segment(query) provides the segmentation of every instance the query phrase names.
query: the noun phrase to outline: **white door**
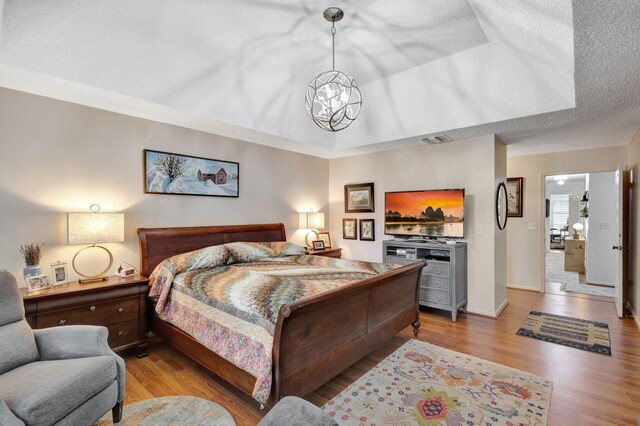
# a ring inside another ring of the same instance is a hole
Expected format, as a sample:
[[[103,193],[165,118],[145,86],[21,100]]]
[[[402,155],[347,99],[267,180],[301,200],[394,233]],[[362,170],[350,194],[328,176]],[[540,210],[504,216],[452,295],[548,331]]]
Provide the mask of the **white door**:
[[[616,230],[618,237],[617,244],[612,247],[616,254],[615,273],[615,304],[618,317],[623,317],[623,311],[625,300],[625,290],[627,278],[627,263],[626,258],[629,252],[629,244],[626,233],[628,233],[628,177],[621,165],[617,167],[615,179],[615,189],[618,196],[616,198],[616,205],[618,216],[616,223]]]

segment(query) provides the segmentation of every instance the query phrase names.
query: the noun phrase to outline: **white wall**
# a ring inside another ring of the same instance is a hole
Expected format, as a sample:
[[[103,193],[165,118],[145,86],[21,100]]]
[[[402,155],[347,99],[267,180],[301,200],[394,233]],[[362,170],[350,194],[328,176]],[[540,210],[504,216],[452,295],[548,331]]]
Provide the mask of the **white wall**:
[[[628,300],[629,306],[634,314],[636,323],[640,329],[640,249],[638,245],[640,241],[640,199],[638,191],[638,182],[640,167],[640,129],[631,141],[628,148],[628,162],[631,173],[630,192],[630,208],[631,214],[629,218],[630,224],[629,241],[630,251],[629,255],[630,259],[629,266],[629,289]]]
[[[609,171],[615,170],[619,164],[627,164],[628,146],[617,146],[613,147],[533,155],[508,157],[507,162],[508,177],[524,177],[523,218],[509,218],[507,228],[507,282],[510,287],[544,291],[544,279],[542,271],[544,248],[544,225],[545,213],[543,180],[545,176],[551,175]],[[537,229],[529,231],[528,226],[530,222],[537,225]]]
[[[611,248],[618,243],[618,232],[617,228],[618,214],[616,207],[618,195],[615,190],[615,172],[590,173],[589,182],[588,224],[587,245],[587,253],[586,276],[587,282],[597,284],[615,284],[615,275],[617,254]]]
[[[82,246],[66,246],[66,211],[87,211],[92,202],[100,204],[103,210],[125,213],[125,243],[107,245],[114,253],[115,263],[111,273],[122,260],[139,266],[137,227],[213,225],[284,222],[290,241],[303,242],[305,232],[297,230],[298,212],[310,208],[326,211],[328,202],[328,160],[276,149],[64,102],[0,88],[0,127],[2,134],[0,145],[0,266],[21,277],[24,264],[19,251],[20,245],[32,242],[45,242],[42,264],[47,273],[51,262],[64,259],[70,264],[73,256]],[[231,198],[143,194],[142,152],[146,148],[240,162],[240,198]],[[93,265],[104,264],[98,255]]]
[[[498,230],[497,221],[494,219],[494,271],[495,275],[494,280],[494,287],[495,291],[494,298],[495,303],[494,305],[496,313],[498,314],[507,306],[506,267],[507,256],[506,252],[507,248],[506,243],[507,234],[506,230]],[[494,178],[494,188],[496,188],[500,182],[506,182],[507,172],[507,166],[506,145],[496,137],[494,156],[495,161]]]
[[[342,247],[344,257],[372,261],[382,261],[382,240],[392,237],[384,235],[384,193],[388,191],[465,188],[465,235],[468,246],[468,265],[469,311],[486,315],[495,316],[498,307],[504,304],[506,298],[505,279],[500,276],[500,268],[504,269],[504,235],[498,235],[495,217],[495,195],[496,181],[503,177],[506,160],[506,149],[491,135],[434,146],[423,146],[330,160],[330,177],[329,196],[331,233],[338,246]],[[344,184],[375,182],[375,213],[349,214],[344,213]],[[375,219],[375,242],[348,240],[342,240],[342,218]]]

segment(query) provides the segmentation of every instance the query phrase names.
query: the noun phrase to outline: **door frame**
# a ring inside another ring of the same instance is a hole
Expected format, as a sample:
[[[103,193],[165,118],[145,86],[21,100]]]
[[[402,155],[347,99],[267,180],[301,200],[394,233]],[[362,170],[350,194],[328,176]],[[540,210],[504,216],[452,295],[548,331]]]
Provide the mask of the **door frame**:
[[[582,171],[557,171],[540,172],[541,194],[540,193],[541,198],[539,206],[539,228],[542,232],[542,242],[538,241],[540,245],[539,254],[540,252],[539,272],[540,270],[541,284],[539,292],[546,293],[546,227],[544,226],[545,222],[546,178],[551,176],[564,175],[587,174],[593,173],[616,172],[616,169],[596,169],[598,170]]]

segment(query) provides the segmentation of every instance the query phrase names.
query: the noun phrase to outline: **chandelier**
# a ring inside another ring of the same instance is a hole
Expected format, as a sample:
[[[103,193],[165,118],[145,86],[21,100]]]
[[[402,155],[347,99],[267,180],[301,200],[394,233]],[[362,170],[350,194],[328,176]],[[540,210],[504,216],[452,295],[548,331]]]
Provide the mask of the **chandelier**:
[[[339,21],[344,17],[344,13],[340,8],[330,7],[325,10],[323,15],[326,20],[332,22],[331,32],[332,40],[333,69],[322,73],[310,82],[306,92],[305,101],[307,111],[316,125],[325,130],[335,132],[345,129],[358,117],[362,104],[361,93],[355,80],[344,73],[335,69],[335,22]]]

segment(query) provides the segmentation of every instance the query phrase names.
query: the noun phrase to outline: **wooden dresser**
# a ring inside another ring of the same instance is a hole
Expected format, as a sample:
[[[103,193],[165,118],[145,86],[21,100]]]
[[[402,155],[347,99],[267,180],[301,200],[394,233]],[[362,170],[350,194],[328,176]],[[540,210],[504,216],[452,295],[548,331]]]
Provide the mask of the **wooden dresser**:
[[[138,275],[127,278],[111,277],[106,281],[81,285],[77,281],[54,288],[28,293],[25,287],[21,289],[28,323],[35,329],[69,325],[95,325],[107,327],[109,331],[108,344],[115,352],[136,347],[138,357],[148,356],[146,338],[146,295],[148,291],[148,278]]]
[[[331,249],[317,250],[309,250],[309,254],[312,255],[316,255],[335,258],[341,258],[341,253],[342,249],[340,248],[329,248]]]
[[[575,239],[566,237],[564,241],[565,247],[564,270],[570,272],[577,272],[585,275],[585,262],[586,240],[581,238],[579,239]]]
[[[404,265],[423,259],[427,260],[427,264],[422,271],[420,281],[419,299],[420,305],[450,311],[453,323],[457,320],[457,314],[460,309],[466,313],[467,305],[467,246],[465,242],[457,242],[453,245],[438,242],[407,240],[383,240],[383,255],[384,263],[388,263]]]

